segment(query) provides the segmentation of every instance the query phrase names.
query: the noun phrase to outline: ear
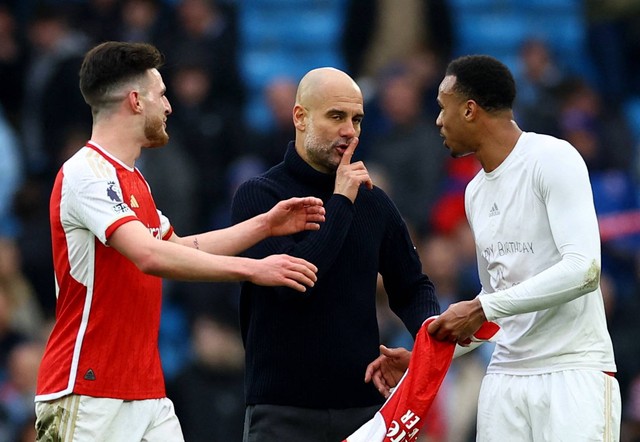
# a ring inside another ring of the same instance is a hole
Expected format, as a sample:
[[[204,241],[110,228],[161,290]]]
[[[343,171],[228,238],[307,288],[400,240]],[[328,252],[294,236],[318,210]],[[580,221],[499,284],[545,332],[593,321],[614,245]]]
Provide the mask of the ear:
[[[464,112],[464,116],[465,120],[470,121],[476,118],[477,114],[479,108],[477,104],[474,100],[467,100],[465,104]]]
[[[127,100],[128,105],[133,113],[141,113],[143,109],[142,104],[140,100],[139,93],[139,92],[134,90],[128,93]]]
[[[307,113],[304,107],[299,104],[296,104],[293,109],[292,113],[293,121],[295,128],[300,131],[304,131],[306,127],[306,117]]]

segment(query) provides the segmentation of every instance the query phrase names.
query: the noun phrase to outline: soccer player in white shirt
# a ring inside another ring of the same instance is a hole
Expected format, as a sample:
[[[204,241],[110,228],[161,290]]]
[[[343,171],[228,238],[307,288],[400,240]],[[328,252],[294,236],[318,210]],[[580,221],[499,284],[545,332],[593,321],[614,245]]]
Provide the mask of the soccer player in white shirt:
[[[170,400],[166,396],[158,346],[160,320],[162,277],[199,281],[250,281],[259,285],[281,285],[301,291],[315,284],[317,268],[306,260],[286,255],[274,255],[258,260],[232,256],[270,236],[291,234],[304,230],[317,230],[325,212],[321,199],[311,197],[293,198],[280,202],[267,212],[225,229],[184,237],[175,233],[167,217],[156,208],[149,186],[134,164],[143,148],[155,148],[167,143],[166,121],[171,109],[159,70],[164,58],[155,47],[142,43],[105,42],[90,50],[85,57],[80,73],[80,88],[93,113],[92,139],[64,164],[58,174],[51,195],[50,214],[57,295],[56,319],[40,367],[35,400],[37,440],[149,442],[183,441],[182,431]]]
[[[515,82],[508,68],[492,56],[475,55],[461,57],[451,62],[440,85],[437,99],[441,109],[436,123],[453,158],[475,153],[483,168],[468,185],[465,194],[466,214],[474,236],[482,291],[475,299],[453,304],[429,325],[428,331],[438,339],[464,343],[486,320],[496,321],[504,331],[497,342],[481,388],[478,407],[477,441],[618,441],[620,436],[621,400],[611,339],[608,333],[599,281],[601,265],[599,232],[587,168],[579,153],[567,142],[550,136],[521,131],[513,119],[512,104],[516,93]],[[397,370],[407,356],[394,349],[383,352],[367,373],[384,394],[394,383],[393,370]]]

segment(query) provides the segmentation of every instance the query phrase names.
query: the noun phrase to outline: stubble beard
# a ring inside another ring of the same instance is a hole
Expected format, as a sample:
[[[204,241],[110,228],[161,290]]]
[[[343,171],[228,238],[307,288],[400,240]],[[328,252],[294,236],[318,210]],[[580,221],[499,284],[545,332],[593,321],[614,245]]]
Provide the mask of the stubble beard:
[[[167,144],[169,140],[169,136],[165,130],[164,125],[163,118],[155,117],[148,117],[145,122],[145,126],[144,130],[147,143],[145,147],[149,147],[151,148],[163,146]]]
[[[315,165],[321,168],[328,173],[336,172],[340,159],[336,161],[332,160],[332,155],[334,151],[333,144],[326,142],[319,137],[311,125],[307,130],[307,134],[305,142],[305,147],[309,160]]]

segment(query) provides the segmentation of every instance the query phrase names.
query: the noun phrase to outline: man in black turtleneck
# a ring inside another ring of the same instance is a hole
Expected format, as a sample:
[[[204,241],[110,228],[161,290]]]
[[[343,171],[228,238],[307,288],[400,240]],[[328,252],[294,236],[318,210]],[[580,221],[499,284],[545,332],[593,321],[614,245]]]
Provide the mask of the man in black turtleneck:
[[[240,186],[234,198],[232,210],[234,224],[267,210],[280,200],[294,196],[312,195],[323,199],[326,210],[326,220],[318,231],[307,231],[287,237],[268,238],[246,252],[247,256],[258,258],[277,253],[286,253],[306,259],[318,267],[318,282],[304,294],[289,289],[262,287],[248,283],[243,285],[240,304],[241,326],[246,352],[246,408],[244,442],[341,441],[372,417],[382,404],[383,398],[371,383],[363,382],[367,365],[379,355],[379,335],[376,312],[376,289],[378,272],[382,275],[390,306],[414,337],[426,317],[440,313],[432,282],[422,272],[422,266],[405,224],[394,204],[380,188],[374,186],[365,165],[360,161],[351,163],[364,115],[362,94],[356,83],[344,72],[331,68],[318,68],[307,73],[300,82],[293,111],[296,139],[288,147],[283,162]]]

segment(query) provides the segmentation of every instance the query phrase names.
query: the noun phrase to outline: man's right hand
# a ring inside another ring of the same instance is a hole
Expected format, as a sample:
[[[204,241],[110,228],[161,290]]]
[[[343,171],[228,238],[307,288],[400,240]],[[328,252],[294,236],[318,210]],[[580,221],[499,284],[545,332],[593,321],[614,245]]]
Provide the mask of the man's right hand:
[[[384,345],[380,345],[380,356],[368,365],[365,374],[365,382],[373,382],[377,390],[386,398],[390,395],[391,389],[397,386],[408,367],[411,355],[411,352],[401,347],[395,348],[388,348]]]
[[[306,291],[307,287],[313,287],[317,279],[317,267],[304,259],[282,254],[284,255],[271,255],[259,260],[255,261],[254,271],[250,279],[251,282],[257,285],[268,286],[285,286],[302,292]]]
[[[354,203],[360,186],[362,183],[369,189],[373,189],[373,183],[365,166],[362,161],[351,163],[353,154],[359,141],[358,137],[353,137],[342,157],[336,173],[336,179],[334,193],[344,195]]]

